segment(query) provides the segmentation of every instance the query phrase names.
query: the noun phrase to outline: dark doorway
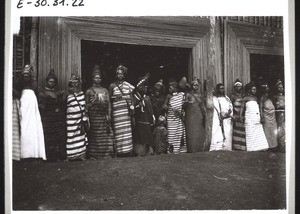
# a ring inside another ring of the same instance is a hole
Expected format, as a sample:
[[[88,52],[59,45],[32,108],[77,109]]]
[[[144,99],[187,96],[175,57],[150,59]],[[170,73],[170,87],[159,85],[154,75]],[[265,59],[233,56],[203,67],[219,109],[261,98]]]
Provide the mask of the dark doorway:
[[[92,85],[91,76],[93,69],[96,64],[102,68],[103,74],[103,86],[108,87],[110,83],[115,80],[115,70],[119,63],[125,65],[128,69],[127,81],[135,85],[140,77],[144,76],[148,71],[151,75],[150,80],[150,84],[152,85],[160,79],[163,79],[164,83],[167,84],[170,77],[174,77],[177,82],[184,76],[188,77],[188,58],[191,50],[187,48],[165,47],[153,46],[133,45],[114,43],[99,42],[93,41],[82,40],[81,44],[82,62],[81,61],[82,70],[83,90],[85,90]]]
[[[250,66],[251,80],[258,82],[262,81],[266,82],[269,86],[271,90],[272,93],[273,90],[277,80],[280,79],[284,84],[284,58],[283,56],[275,55],[255,54],[251,54],[250,57]]]

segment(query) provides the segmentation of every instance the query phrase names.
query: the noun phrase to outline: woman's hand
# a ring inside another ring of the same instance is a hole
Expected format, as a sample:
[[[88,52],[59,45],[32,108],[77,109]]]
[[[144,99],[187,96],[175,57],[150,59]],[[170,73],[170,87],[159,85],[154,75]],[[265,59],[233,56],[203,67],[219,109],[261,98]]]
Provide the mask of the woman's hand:
[[[167,111],[168,109],[168,107],[165,103],[162,107],[163,109]]]
[[[240,120],[240,122],[244,123],[245,121],[245,117],[243,116],[241,116],[239,120]]]

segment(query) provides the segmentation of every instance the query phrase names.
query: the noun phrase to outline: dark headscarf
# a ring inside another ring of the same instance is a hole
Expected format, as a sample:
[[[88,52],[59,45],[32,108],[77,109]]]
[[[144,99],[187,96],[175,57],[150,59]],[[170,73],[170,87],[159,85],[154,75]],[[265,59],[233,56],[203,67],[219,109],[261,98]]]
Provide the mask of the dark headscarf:
[[[122,65],[120,65],[116,68],[115,73],[116,71],[116,75],[118,71],[121,71],[125,76],[127,74],[128,68]]]
[[[47,77],[46,76],[46,81],[48,81],[50,79],[54,79],[54,80],[56,84],[58,80],[54,73],[54,69],[51,69]]]
[[[95,65],[95,66],[92,73],[92,77],[97,76],[95,75],[100,75],[101,77],[102,72],[101,74],[100,66],[99,65]]]
[[[31,65],[25,65],[21,73],[21,75],[28,74],[32,77],[33,73],[33,69]]]

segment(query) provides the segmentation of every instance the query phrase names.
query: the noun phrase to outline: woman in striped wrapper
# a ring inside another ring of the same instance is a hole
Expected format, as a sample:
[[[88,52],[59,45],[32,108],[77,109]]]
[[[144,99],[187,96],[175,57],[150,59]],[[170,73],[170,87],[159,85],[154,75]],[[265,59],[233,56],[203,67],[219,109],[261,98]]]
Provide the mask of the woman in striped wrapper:
[[[109,86],[109,93],[111,98],[112,108],[112,115],[113,129],[115,137],[115,141],[116,153],[117,156],[132,156],[133,146],[132,128],[131,119],[132,115],[130,113],[134,111],[134,107],[132,104],[132,92],[135,87],[129,83],[125,81],[125,76],[128,70],[124,65],[119,65],[116,70],[116,81]]]
[[[245,130],[244,123],[240,122],[240,111],[243,99],[244,94],[243,96],[242,89],[243,85],[239,79],[237,79],[234,84],[234,92],[231,96],[230,98],[232,102],[233,106],[233,129],[232,148],[234,150],[240,150],[245,151],[246,149]]]
[[[170,94],[166,99],[166,103],[165,101],[164,107],[167,111],[167,121],[168,137],[168,141],[171,147],[172,147],[171,151],[175,154],[186,152],[186,136],[184,122],[184,113],[182,107],[185,100],[185,96],[184,92],[179,92],[179,85],[178,83],[173,81],[169,83],[169,90]]]
[[[113,133],[110,128],[111,114],[111,106],[109,96],[107,89],[103,88],[101,85],[102,77],[101,79],[102,74],[100,70],[99,66],[95,66],[94,70],[92,74],[93,80],[93,86],[88,89],[85,94],[86,100],[86,106],[90,122],[90,128],[88,134],[89,145],[88,148],[88,154],[89,158],[94,159],[105,157],[114,156],[113,145]]]
[[[268,143],[261,122],[260,111],[257,98],[256,95],[256,88],[253,82],[248,83],[246,86],[247,95],[244,98],[242,104],[240,114],[240,120],[245,123],[246,143],[246,150],[249,151],[260,151],[268,149]],[[245,112],[245,115],[242,114]]]
[[[86,160],[87,141],[86,132],[81,130],[81,123],[87,119],[85,112],[85,96],[81,89],[81,85],[79,76],[72,74],[72,75],[69,81],[69,93],[70,93],[67,97],[67,109],[66,113],[67,131],[67,142],[66,146],[67,156],[67,160]]]

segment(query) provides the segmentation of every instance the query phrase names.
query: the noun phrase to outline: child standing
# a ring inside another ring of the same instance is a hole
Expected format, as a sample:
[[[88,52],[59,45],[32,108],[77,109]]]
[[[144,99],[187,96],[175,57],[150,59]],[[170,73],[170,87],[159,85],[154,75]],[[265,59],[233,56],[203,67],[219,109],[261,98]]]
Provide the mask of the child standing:
[[[158,118],[157,127],[154,129],[153,133],[153,137],[155,148],[155,154],[166,154],[169,152],[168,133],[168,132],[165,126],[166,124],[166,120],[164,116],[160,115]]]

